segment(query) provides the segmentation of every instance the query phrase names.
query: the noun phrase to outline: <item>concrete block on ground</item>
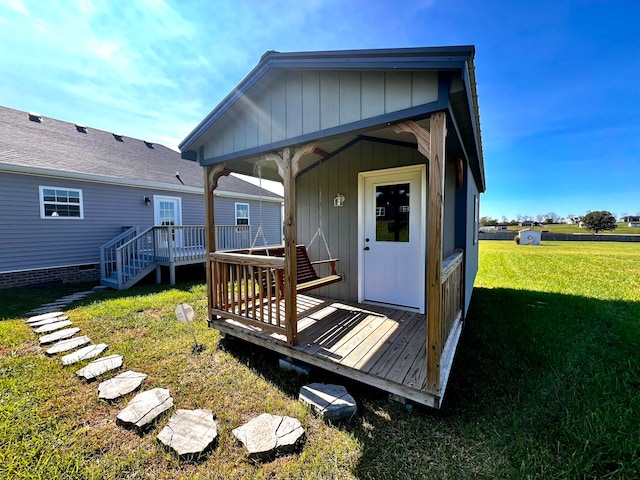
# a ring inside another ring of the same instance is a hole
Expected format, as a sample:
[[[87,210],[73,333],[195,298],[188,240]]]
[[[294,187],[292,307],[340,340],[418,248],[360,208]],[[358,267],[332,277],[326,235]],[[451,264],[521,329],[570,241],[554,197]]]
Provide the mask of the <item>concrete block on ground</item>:
[[[116,420],[117,424],[126,428],[134,428],[143,431],[147,429],[155,419],[172,407],[174,403],[168,389],[158,388],[140,393],[133,398],[129,403],[126,408],[119,413]]]
[[[66,352],[88,344],[91,342],[88,336],[81,336],[59,341],[46,350],[45,353],[50,356],[60,353]]]
[[[103,374],[117,369],[121,367],[123,363],[123,357],[120,355],[114,354],[94,360],[90,363],[76,372],[77,376],[81,377],[88,381],[90,381]]]
[[[70,318],[67,316],[59,316],[57,317],[53,317],[41,320],[40,320],[36,322],[29,323],[29,326],[36,328],[41,326],[50,324],[55,323],[61,321],[67,320]]]
[[[126,371],[110,379],[100,383],[98,387],[98,398],[108,400],[113,400],[132,392],[140,387],[141,383],[147,378],[146,374],[133,371]]]
[[[314,383],[301,387],[299,395],[299,400],[309,405],[320,415],[325,419],[334,421],[351,418],[357,411],[357,406],[353,397],[349,394],[344,386],[329,384]]]
[[[85,360],[89,359],[94,358],[102,353],[109,345],[102,343],[95,345],[89,345],[69,354],[62,357],[61,358],[63,365],[69,365]]]
[[[41,345],[55,342],[72,337],[77,333],[80,332],[80,328],[74,327],[66,329],[60,330],[46,335],[41,336],[39,339]]]
[[[232,431],[237,440],[243,443],[248,452],[249,458],[254,459],[269,459],[275,456],[296,451],[303,441],[305,432],[299,421],[295,418],[284,416],[278,416],[264,413]]]
[[[35,322],[49,318],[54,318],[60,316],[61,316],[65,313],[62,311],[53,311],[51,312],[45,313],[37,315],[31,316],[28,317],[26,321],[27,323],[31,323]]]
[[[177,409],[167,424],[158,435],[158,439],[162,444],[176,452],[180,457],[189,457],[196,456],[205,452],[211,448],[217,439],[217,425],[214,419],[212,411],[204,409],[194,410]]]
[[[72,322],[68,320],[63,320],[65,321],[60,321],[53,323],[40,326],[35,329],[35,333],[47,333],[55,331],[71,325],[72,325]]]

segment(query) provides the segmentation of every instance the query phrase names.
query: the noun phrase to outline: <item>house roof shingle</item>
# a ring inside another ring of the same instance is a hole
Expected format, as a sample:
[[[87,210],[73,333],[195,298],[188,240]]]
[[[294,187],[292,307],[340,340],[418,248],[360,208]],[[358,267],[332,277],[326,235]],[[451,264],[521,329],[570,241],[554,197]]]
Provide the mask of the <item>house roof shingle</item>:
[[[70,123],[0,106],[0,171],[4,165],[14,171],[36,169],[64,172],[81,176],[90,175],[109,178],[115,183],[133,180],[165,185],[169,188],[182,189],[182,185],[176,176],[178,171],[185,187],[203,189],[203,169],[197,162],[181,159],[180,153],[163,145],[96,129],[80,124]],[[220,178],[218,190],[249,195],[280,198],[280,196],[236,177],[229,176]]]

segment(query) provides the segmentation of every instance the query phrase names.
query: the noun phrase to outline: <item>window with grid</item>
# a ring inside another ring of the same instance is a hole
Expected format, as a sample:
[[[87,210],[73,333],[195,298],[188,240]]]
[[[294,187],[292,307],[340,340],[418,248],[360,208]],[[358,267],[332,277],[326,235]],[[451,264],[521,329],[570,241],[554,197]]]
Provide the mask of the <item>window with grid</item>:
[[[249,204],[245,203],[235,203],[236,219],[236,225],[249,225]]]
[[[83,203],[82,190],[78,189],[74,189],[44,186],[39,186],[40,196],[40,206],[41,218],[83,218]]]

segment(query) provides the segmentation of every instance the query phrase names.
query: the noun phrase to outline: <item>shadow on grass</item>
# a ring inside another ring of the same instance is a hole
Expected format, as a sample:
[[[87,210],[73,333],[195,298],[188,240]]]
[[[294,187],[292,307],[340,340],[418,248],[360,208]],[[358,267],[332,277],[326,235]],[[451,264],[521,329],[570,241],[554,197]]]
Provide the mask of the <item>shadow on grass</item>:
[[[465,328],[460,342],[443,408],[439,411],[419,406],[411,413],[389,401],[386,393],[314,368],[310,377],[301,377],[277,368],[277,354],[228,337],[219,345],[293,398],[297,398],[300,386],[313,381],[344,384],[358,402],[358,417],[338,426],[353,435],[362,445],[361,460],[354,473],[360,478],[603,478],[638,478],[640,474],[640,331],[640,303],[613,301],[519,290],[478,288],[474,292]]]

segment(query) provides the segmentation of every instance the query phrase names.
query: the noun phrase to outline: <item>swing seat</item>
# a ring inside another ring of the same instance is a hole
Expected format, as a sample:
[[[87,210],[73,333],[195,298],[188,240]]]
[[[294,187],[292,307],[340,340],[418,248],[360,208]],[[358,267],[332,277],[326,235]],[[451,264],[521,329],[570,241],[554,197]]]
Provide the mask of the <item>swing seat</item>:
[[[342,276],[338,275],[336,271],[335,265],[338,259],[330,259],[311,262],[306,249],[305,245],[296,245],[296,258],[297,268],[296,289],[297,293],[302,293],[324,286],[332,284],[343,280]],[[327,263],[330,265],[331,274],[323,277],[319,277],[313,265]]]

